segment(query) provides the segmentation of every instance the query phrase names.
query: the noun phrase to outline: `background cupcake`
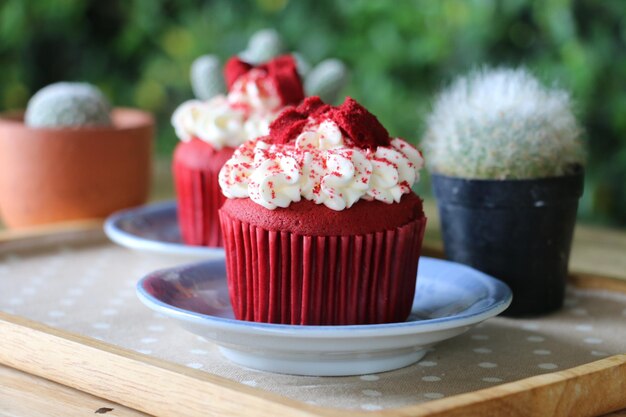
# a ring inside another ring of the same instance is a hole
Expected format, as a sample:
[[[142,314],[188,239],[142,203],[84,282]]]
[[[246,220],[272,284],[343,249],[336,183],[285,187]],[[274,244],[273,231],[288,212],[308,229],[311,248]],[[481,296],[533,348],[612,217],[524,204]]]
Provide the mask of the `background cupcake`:
[[[183,242],[193,245],[222,246],[222,241],[217,211],[225,200],[218,186],[218,173],[223,164],[232,154],[235,148],[247,140],[268,134],[270,124],[284,106],[300,102],[304,97],[301,80],[297,73],[295,60],[286,54],[256,67],[237,58],[230,58],[225,67],[225,78],[228,89],[228,95],[218,95],[207,101],[191,100],[180,105],[172,116],[172,123],[181,142],[176,147],[173,160],[173,171],[178,203],[178,216]]]
[[[417,268],[425,224],[421,200],[410,189],[418,179],[423,162],[420,152],[400,138],[392,139],[375,117],[350,97],[339,107],[325,105],[318,97],[311,97],[297,107],[286,109],[271,125],[269,135],[241,145],[223,167],[219,176],[220,185],[228,199],[220,211],[225,242],[228,283],[236,317],[243,320],[293,324],[360,324],[404,321],[409,315],[414,294]]]

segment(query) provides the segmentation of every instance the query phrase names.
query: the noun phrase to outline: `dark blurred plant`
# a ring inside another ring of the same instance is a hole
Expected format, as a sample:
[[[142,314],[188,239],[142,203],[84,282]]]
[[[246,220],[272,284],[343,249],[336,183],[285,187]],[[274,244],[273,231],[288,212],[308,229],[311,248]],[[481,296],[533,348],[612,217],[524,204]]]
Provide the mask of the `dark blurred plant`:
[[[589,155],[586,191],[580,206],[582,217],[626,226],[626,45],[626,9],[622,0],[471,0],[407,0],[400,2],[381,0],[268,0],[187,2],[170,0],[34,0],[4,0],[0,5],[0,105],[3,109],[24,108],[29,96],[45,85],[60,80],[89,81],[99,86],[115,105],[137,106],[155,112],[159,121],[158,151],[167,155],[177,141],[168,120],[174,108],[192,95],[188,74],[193,59],[206,53],[217,54],[222,60],[244,49],[252,32],[272,26],[285,38],[287,49],[299,51],[314,63],[331,56],[345,61],[353,73],[346,91],[372,110],[391,131],[416,143],[423,132],[423,124],[435,92],[454,76],[484,63],[515,65],[524,63],[543,80],[559,79],[559,86],[571,90],[588,139]]]

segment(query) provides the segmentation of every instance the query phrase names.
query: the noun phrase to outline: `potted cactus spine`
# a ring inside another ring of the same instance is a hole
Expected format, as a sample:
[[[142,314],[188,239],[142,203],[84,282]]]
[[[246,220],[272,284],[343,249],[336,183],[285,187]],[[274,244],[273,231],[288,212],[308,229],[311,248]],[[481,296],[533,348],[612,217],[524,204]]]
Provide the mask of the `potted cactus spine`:
[[[0,214],[8,227],[24,227],[63,221],[88,218],[102,218],[116,210],[144,203],[148,197],[153,129],[154,122],[151,115],[140,110],[123,108],[112,109],[100,91],[87,83],[56,83],[43,88],[31,98],[25,114],[15,113],[0,116]]]
[[[427,129],[422,143],[432,176],[434,191],[438,203],[446,257],[473,266],[505,281],[513,289],[514,301],[505,314],[513,316],[536,315],[552,312],[562,306],[571,244],[578,203],[583,187],[583,166],[585,154],[580,138],[581,130],[572,112],[569,94],[562,90],[544,87],[524,69],[501,68],[478,71],[458,79],[438,96],[427,122]]]

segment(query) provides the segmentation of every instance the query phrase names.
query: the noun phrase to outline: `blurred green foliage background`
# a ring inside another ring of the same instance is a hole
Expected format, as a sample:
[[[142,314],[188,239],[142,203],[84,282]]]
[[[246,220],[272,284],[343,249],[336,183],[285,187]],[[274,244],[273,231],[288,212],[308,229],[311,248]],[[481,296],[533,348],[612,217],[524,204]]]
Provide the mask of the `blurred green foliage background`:
[[[382,120],[391,133],[418,143],[433,95],[453,77],[482,64],[528,65],[540,79],[571,90],[582,122],[588,134],[589,160],[585,194],[581,203],[580,215],[584,220],[626,226],[626,4],[620,0],[474,0],[416,0],[412,1],[362,0],[258,0],[254,1],[94,0],[3,0],[0,4],[0,109],[24,108],[30,96],[44,85],[61,80],[88,81],[99,85],[117,106],[136,106],[154,112],[159,122],[157,153],[167,156],[177,143],[168,119],[177,105],[192,96],[188,75],[191,62],[200,54],[213,53],[225,58],[244,49],[250,35],[260,28],[274,27],[281,33],[292,50],[297,50],[314,63],[328,57],[340,57],[351,67],[353,76],[345,93],[354,96]]]

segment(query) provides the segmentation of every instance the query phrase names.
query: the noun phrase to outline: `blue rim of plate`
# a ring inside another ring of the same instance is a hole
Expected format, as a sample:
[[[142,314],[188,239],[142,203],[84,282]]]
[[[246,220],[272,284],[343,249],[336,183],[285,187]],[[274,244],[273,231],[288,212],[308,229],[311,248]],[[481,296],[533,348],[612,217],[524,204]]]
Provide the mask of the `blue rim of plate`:
[[[136,285],[136,291],[139,298],[145,305],[161,313],[201,325],[209,324],[223,328],[244,328],[248,331],[269,334],[284,334],[296,331],[300,336],[333,337],[333,333],[340,331],[349,331],[359,338],[370,333],[381,336],[387,333],[393,333],[394,335],[419,333],[443,330],[476,324],[501,313],[509,306],[512,300],[512,292],[506,284],[486,274],[468,266],[449,261],[425,257],[420,257],[420,266],[425,261],[446,268],[453,268],[469,272],[489,288],[488,295],[491,302],[483,307],[469,313],[463,312],[444,317],[395,323],[360,325],[321,326],[317,325],[290,325],[252,322],[214,316],[200,313],[167,304],[148,293],[144,285],[154,275],[188,268],[199,263],[156,271],[142,278]],[[220,259],[201,263],[224,263]]]
[[[177,209],[175,201],[166,201],[164,202],[154,203],[115,212],[106,219],[103,227],[106,235],[115,243],[131,249],[163,254],[180,255],[190,256],[200,258],[209,258],[219,256],[224,257],[224,248],[219,248],[187,245],[181,242],[171,242],[148,238],[127,231],[122,225],[126,222],[130,222],[140,217],[151,217],[167,215],[176,217]]]

